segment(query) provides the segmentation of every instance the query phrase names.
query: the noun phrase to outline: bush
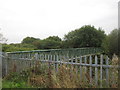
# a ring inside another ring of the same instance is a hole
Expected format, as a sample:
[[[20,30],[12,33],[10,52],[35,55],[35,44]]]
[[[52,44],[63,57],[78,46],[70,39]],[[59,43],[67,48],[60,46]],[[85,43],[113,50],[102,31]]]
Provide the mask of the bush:
[[[105,53],[110,54],[108,55],[112,58],[113,53],[114,54],[118,55],[120,50],[120,48],[118,48],[118,43],[120,46],[119,42],[120,43],[118,40],[120,40],[120,36],[119,33],[120,35],[120,30],[114,29],[116,30],[111,31],[111,33],[107,36],[102,45],[102,46],[105,51]]]

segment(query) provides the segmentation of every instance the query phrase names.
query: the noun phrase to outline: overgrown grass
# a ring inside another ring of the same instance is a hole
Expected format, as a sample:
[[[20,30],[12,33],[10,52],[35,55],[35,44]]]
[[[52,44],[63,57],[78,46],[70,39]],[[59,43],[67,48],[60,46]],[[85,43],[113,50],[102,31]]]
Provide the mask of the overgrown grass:
[[[26,81],[27,81],[26,76],[27,78],[26,74],[25,76],[19,73],[15,73],[17,72],[13,73],[12,73],[6,76],[3,80],[2,84],[2,88],[30,88],[32,87],[28,85]]]
[[[2,88],[31,88],[31,86],[28,86],[26,82],[18,81],[20,82],[12,82],[8,80],[5,80],[4,82],[3,80],[3,84]]]
[[[3,88],[33,88],[31,87],[38,88],[100,88],[100,87],[95,85],[95,82],[93,78],[92,81],[91,83],[90,80],[89,72],[84,72],[84,68],[83,67],[82,77],[80,77],[80,71],[75,71],[77,70],[75,69],[80,67],[65,65],[59,65],[58,68],[59,66],[57,73],[54,69],[54,65],[47,63],[40,63],[36,62],[36,65],[33,67],[27,70],[21,71],[23,72],[17,73],[15,72],[8,75],[3,79]],[[109,76],[110,78],[109,80],[110,86],[107,87],[112,88],[117,88],[117,78],[118,73],[117,69],[114,68],[109,70],[112,74]],[[117,65],[118,60],[117,58],[113,58],[112,63],[112,65]],[[103,88],[106,88],[106,80],[103,80]],[[99,78],[98,79],[98,85],[100,82],[100,78]],[[115,79],[113,78],[112,77],[112,76],[116,77]],[[99,71],[98,73],[99,75]],[[99,76],[98,74],[98,78]]]

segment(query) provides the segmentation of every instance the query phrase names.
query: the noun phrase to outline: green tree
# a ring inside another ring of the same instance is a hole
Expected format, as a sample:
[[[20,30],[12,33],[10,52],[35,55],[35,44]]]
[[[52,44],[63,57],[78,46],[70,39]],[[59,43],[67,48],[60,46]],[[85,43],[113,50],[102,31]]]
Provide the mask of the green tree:
[[[73,48],[89,47],[101,47],[103,41],[106,36],[103,30],[100,28],[97,30],[94,26],[86,25],[80,28],[70,32],[66,35],[65,34],[64,41],[67,43],[65,43],[68,47]]]
[[[41,47],[40,47],[42,43],[40,42],[43,40],[35,40],[32,44],[35,48],[36,49],[41,49]]]
[[[33,37],[27,37],[22,40],[22,44],[26,43],[27,44],[32,44],[34,41],[39,40],[41,40]]]
[[[50,40],[60,42],[58,41],[62,41],[60,40],[62,39],[57,36],[48,36],[50,37],[46,38],[46,40]]]
[[[38,48],[47,49],[56,49],[61,47],[61,38],[60,38],[57,36],[51,36],[45,39],[40,42],[40,47]]]
[[[110,34],[107,36],[102,45],[103,49],[104,47],[105,53],[108,53],[111,57],[113,54],[117,54],[118,56],[120,49],[119,47],[118,49],[118,45],[120,45],[120,42],[117,40],[120,40],[120,36],[119,33],[120,35],[120,30],[116,29],[112,30]]]
[[[39,49],[40,43],[41,40],[37,38],[31,37],[27,37],[23,39],[21,44],[23,48],[24,47],[27,48],[25,47],[29,48],[28,47],[30,48]]]

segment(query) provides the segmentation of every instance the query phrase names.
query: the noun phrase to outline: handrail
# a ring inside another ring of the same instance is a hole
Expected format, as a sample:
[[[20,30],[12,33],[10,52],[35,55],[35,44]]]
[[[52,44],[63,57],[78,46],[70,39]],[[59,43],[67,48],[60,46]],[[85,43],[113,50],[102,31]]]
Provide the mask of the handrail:
[[[101,48],[89,47],[85,48],[74,48],[62,49],[50,49],[38,50],[26,51],[20,51],[10,52],[6,52],[9,54],[22,53],[28,53],[41,52],[47,52],[60,51],[64,51],[77,50],[83,50],[84,49],[85,50],[90,49],[88,50],[93,49],[99,49],[101,52]]]

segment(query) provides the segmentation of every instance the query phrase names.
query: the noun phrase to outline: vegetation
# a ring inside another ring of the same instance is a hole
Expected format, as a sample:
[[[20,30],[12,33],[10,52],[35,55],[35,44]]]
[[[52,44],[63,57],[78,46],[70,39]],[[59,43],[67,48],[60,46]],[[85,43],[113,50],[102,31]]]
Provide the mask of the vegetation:
[[[117,47],[120,45],[119,39],[120,41],[120,37],[119,33],[120,35],[120,30],[116,29],[112,30],[114,31],[110,31],[112,32],[108,35],[107,36],[104,40],[102,44],[102,48],[104,49],[105,53],[109,55],[111,58],[113,54],[119,55],[120,57],[120,51],[119,53],[120,49],[120,48]]]
[[[32,50],[34,49],[34,46],[29,44],[2,44],[2,51],[5,52],[18,51],[24,51],[29,50],[27,51]]]
[[[101,47],[102,42],[106,36],[103,30],[99,28],[100,29],[96,29],[94,26],[86,25],[82,27],[73,31],[72,31],[65,35],[63,40],[57,36],[49,36],[49,37],[42,40],[38,38],[31,37],[27,37],[22,40],[21,43],[17,44],[3,44],[3,50],[4,52],[9,51],[20,51],[41,49],[52,49],[67,48],[74,48],[89,47]]]
[[[119,41],[117,40],[120,40],[120,30],[114,29],[110,34],[106,35],[104,31],[100,28],[96,29],[94,26],[86,25],[78,29],[76,29],[72,31],[65,35],[63,41],[60,37],[56,36],[49,36],[49,37],[42,40],[38,38],[31,37],[27,37],[22,40],[21,43],[17,44],[5,44],[5,42],[2,46],[2,50],[3,52],[20,51],[39,50],[37,49],[56,49],[69,48],[73,48],[90,47],[98,47],[102,48],[105,52],[107,54],[112,58],[112,56],[114,53],[118,55],[120,50],[118,47]],[[0,37],[2,37],[2,34],[0,34]],[[2,41],[5,38],[1,38]]]
[[[50,67],[48,67],[48,64],[42,63],[40,63],[36,62],[36,65],[29,69],[24,70],[18,73],[17,72],[13,72],[8,75],[7,76],[3,78],[3,88],[100,88],[99,84],[100,84],[101,81],[99,77],[100,72],[98,72],[98,85],[97,87],[94,80],[96,79],[92,78],[92,82],[90,84],[90,78],[89,73],[84,71],[84,67],[82,67],[82,78],[80,77],[79,70],[77,73],[75,66],[64,65],[59,66],[57,73],[53,68],[52,64],[50,64],[49,63]],[[109,69],[111,73],[109,73],[109,88],[117,88],[117,85],[118,73],[117,69],[113,68]],[[112,61],[111,60],[111,65],[118,65],[118,59],[115,55]],[[102,84],[103,82],[103,88],[107,88],[106,80],[103,79]],[[114,77],[114,78],[111,77],[115,76]]]
[[[68,33],[69,34],[65,35],[65,41],[67,45],[67,47],[75,48],[88,47],[101,47],[102,42],[104,39],[106,35],[105,34],[103,30],[99,28],[98,30],[93,26],[87,25],[85,26],[84,26],[79,29],[77,29]]]
[[[104,31],[100,28],[97,29],[93,26],[89,25],[85,25],[78,29],[76,29],[72,31],[65,35],[64,34],[64,38],[63,41],[60,37],[56,36],[49,36],[49,37],[42,40],[38,38],[31,37],[27,37],[22,40],[21,43],[15,44],[7,44],[5,43],[6,39],[4,38],[2,34],[0,34],[0,42],[4,43],[2,45],[2,51],[4,52],[21,51],[40,50],[41,49],[56,49],[69,48],[73,48],[90,47],[97,47],[102,48],[105,53],[109,55],[109,57],[113,58],[111,57],[113,56],[111,55],[116,54],[120,56],[120,48],[118,48],[119,44],[120,37],[119,33],[120,35],[120,30],[116,29],[112,30],[110,34],[106,35]]]
[[[119,51],[120,51],[118,47],[120,38],[118,34],[120,34],[120,30],[115,29],[109,34],[107,36],[101,28],[97,29],[94,26],[86,25],[78,29],[72,31],[65,35],[63,40],[57,36],[49,36],[49,37],[42,40],[38,38],[31,37],[27,37],[22,40],[21,43],[15,44],[9,44],[3,43],[2,45],[2,49],[4,52],[19,51],[25,51],[43,49],[49,49],[68,48],[72,48],[91,47],[101,47],[105,52],[107,54],[112,57],[112,56],[114,53],[118,55],[119,55]],[[100,88],[95,85],[94,80],[91,85],[89,80],[90,78],[88,74],[88,73],[83,72],[83,76],[87,77],[81,81],[81,79],[78,73],[77,75],[76,72],[74,69],[74,67],[68,67],[64,65],[63,65],[59,68],[58,72],[55,72],[52,68],[51,70],[52,67],[47,68],[42,66],[38,67],[36,67],[36,66],[27,70],[25,70],[19,73],[15,72],[13,72],[6,76],[3,80],[3,88],[33,88],[31,87],[39,88],[37,87],[44,88],[97,88],[95,87]],[[117,82],[114,83],[112,82],[117,80],[117,78],[116,79],[116,80],[111,79],[110,82],[111,83],[109,87],[117,88]],[[117,77],[118,71],[114,69],[111,69],[112,75],[109,77],[115,76]],[[118,63],[118,59],[117,61],[113,59],[112,61],[113,65],[116,65]],[[2,35],[3,34],[0,34],[0,38],[1,42],[3,40]],[[104,87],[106,87],[105,81],[103,81]],[[71,74],[71,69],[73,70]],[[99,80],[98,80],[99,82],[101,81]]]
[[[37,50],[40,49],[54,49],[69,48],[73,48],[90,47],[98,47],[102,48],[105,52],[107,54],[108,54],[111,58],[114,53],[120,56],[120,52],[119,54],[120,48],[118,48],[119,44],[120,37],[119,33],[120,35],[120,30],[114,29],[110,34],[106,35],[104,31],[100,28],[97,29],[93,26],[89,25],[85,25],[78,29],[76,29],[72,31],[65,35],[64,34],[64,38],[63,41],[60,37],[56,36],[49,36],[49,37],[42,40],[38,38],[31,37],[27,37],[22,40],[21,43],[15,44],[7,44],[5,43],[6,39],[4,38],[2,34],[0,34],[0,41],[2,44],[2,51],[4,52],[21,51]]]

